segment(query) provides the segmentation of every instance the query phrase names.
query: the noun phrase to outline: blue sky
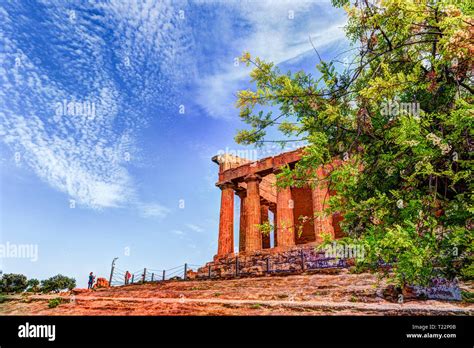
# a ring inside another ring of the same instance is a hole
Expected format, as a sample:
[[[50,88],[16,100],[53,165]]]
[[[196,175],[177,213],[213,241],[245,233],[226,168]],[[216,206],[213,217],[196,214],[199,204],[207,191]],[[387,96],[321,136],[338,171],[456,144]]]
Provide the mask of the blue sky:
[[[133,271],[145,267],[157,269],[169,268],[184,263],[203,264],[212,259],[217,247],[220,190],[214,186],[217,179],[217,166],[209,159],[220,151],[242,149],[233,140],[236,130],[244,127],[235,108],[235,92],[249,86],[248,68],[234,64],[236,58],[244,51],[279,64],[283,70],[314,70],[317,58],[309,40],[309,36],[325,60],[334,57],[347,49],[343,29],[346,19],[343,10],[332,8],[328,1],[189,1],[125,1],[105,2],[30,1],[0,2],[0,229],[1,243],[38,245],[38,261],[22,258],[0,258],[0,269],[7,273],[21,273],[41,279],[60,273],[77,278],[79,286],[84,286],[89,271],[108,277],[111,259],[118,256],[117,267]],[[71,102],[94,107],[94,112],[79,111],[69,112],[61,106]],[[271,147],[255,153],[260,158],[281,150]]]

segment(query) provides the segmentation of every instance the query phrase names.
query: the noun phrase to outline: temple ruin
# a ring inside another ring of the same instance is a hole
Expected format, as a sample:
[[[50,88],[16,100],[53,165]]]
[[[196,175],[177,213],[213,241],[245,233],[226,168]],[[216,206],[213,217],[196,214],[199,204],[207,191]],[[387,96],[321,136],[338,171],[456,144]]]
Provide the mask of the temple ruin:
[[[328,199],[331,194],[325,181],[320,181],[315,189],[309,186],[301,187],[276,188],[276,175],[283,166],[287,165],[291,168],[302,158],[303,148],[297,150],[254,161],[228,154],[215,156],[211,159],[219,165],[219,175],[217,185],[221,190],[221,199],[217,258],[234,254],[234,212],[235,196],[239,196],[240,206],[238,249],[239,254],[243,253],[247,255],[259,250],[274,248],[280,250],[302,244],[317,244],[322,241],[321,233],[329,233],[335,238],[339,237],[341,233],[338,224],[339,216],[324,215],[323,211],[327,206]],[[273,238],[268,234],[263,234],[258,225],[268,222],[273,226]],[[317,175],[319,179],[325,179],[326,170],[322,167],[317,169]],[[273,221],[269,221],[269,211],[273,217]]]
[[[340,163],[337,159],[330,165],[315,168],[318,181],[312,186],[277,188],[277,175],[287,164],[291,169],[302,158],[304,147],[296,150],[254,161],[228,154],[216,155],[211,159],[219,165],[219,178],[216,184],[221,190],[221,200],[217,254],[213,260],[197,270],[196,277],[200,279],[211,279],[280,274],[290,274],[314,271],[324,268],[344,268],[351,264],[349,260],[332,256],[325,251],[314,247],[322,243],[322,233],[330,233],[335,240],[343,235],[339,226],[340,216],[336,214],[330,215],[325,214],[329,198],[333,193],[329,188],[325,179],[332,168]],[[234,248],[234,214],[235,196],[239,196],[240,212],[238,224],[238,247]],[[261,228],[262,224],[271,225],[272,234],[263,232]]]

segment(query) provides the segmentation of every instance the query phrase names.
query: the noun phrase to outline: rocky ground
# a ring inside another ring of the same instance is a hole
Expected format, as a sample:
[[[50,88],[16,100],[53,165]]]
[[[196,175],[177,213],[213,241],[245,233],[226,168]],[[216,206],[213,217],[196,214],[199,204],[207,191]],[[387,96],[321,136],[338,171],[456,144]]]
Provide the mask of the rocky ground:
[[[57,295],[24,295],[6,296],[0,306],[0,314],[5,315],[232,315],[474,315],[474,304],[465,302],[407,300],[401,304],[384,299],[383,290],[387,285],[377,281],[376,276],[369,274],[351,274],[344,272],[338,274],[318,274],[235,279],[228,280],[184,281],[170,281],[140,285],[133,285],[95,290],[76,289],[71,292]],[[49,299],[63,297],[63,303],[53,309],[48,307]],[[462,290],[471,292],[474,290],[474,285],[463,283]]]

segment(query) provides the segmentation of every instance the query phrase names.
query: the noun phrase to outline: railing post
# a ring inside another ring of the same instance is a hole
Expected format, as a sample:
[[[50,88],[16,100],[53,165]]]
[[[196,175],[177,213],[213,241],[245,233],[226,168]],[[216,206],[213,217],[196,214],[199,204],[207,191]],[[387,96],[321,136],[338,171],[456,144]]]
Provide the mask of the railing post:
[[[235,265],[235,276],[238,276],[239,274],[239,265],[238,256],[236,256]]]
[[[134,274],[132,274],[131,284],[132,283],[133,285],[134,281]]]
[[[211,265],[209,265],[208,268],[208,277],[210,280],[211,276]]]
[[[154,273],[152,272],[151,278],[151,282],[155,281],[154,280]]]
[[[112,284],[112,280],[115,266],[114,268],[114,264],[112,264],[111,269],[111,271],[109,281],[109,286],[113,286],[110,284]]]
[[[184,275],[183,279],[186,280],[187,280],[187,263],[185,263],[184,266]]]
[[[144,268],[143,276],[142,279],[142,283],[144,283],[146,279],[146,268]]]
[[[112,262],[111,267],[111,271],[109,281],[109,286],[113,286],[111,285],[114,271],[115,265],[115,263],[118,258],[119,257],[115,257]]]
[[[266,263],[266,272],[269,273],[269,259],[267,256]]]
[[[165,279],[165,275],[166,271],[164,269],[163,271],[162,278],[163,282]]]

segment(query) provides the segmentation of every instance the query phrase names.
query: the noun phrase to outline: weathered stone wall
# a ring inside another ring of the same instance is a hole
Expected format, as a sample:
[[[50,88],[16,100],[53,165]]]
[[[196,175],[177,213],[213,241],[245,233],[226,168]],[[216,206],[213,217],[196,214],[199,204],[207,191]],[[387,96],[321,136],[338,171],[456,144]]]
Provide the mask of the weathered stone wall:
[[[299,246],[291,249],[283,250],[273,249],[265,250],[261,250],[248,254],[244,253],[218,258],[197,270],[197,278],[201,279],[205,279],[209,278],[209,269],[211,278],[227,278],[251,276],[259,276],[269,274],[286,274],[301,273],[305,271],[327,268],[344,268],[349,266],[350,262],[346,259],[339,259],[326,257],[324,252],[316,251],[314,246]]]

